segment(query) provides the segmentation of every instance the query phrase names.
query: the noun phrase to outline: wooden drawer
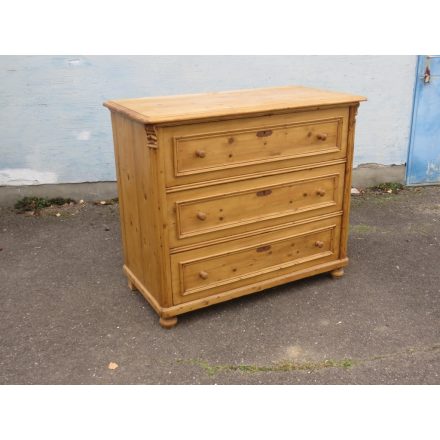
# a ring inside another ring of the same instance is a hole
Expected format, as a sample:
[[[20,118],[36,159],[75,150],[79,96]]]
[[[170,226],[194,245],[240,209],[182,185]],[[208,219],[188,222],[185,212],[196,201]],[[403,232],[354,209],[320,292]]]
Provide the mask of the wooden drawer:
[[[239,240],[171,255],[173,295],[176,304],[234,289],[247,284],[259,282],[265,279],[291,273],[339,258],[340,217],[336,216],[328,219],[281,230],[256,235]]]
[[[262,170],[299,165],[313,162],[326,161],[344,157],[346,150],[346,137],[348,112],[346,108],[336,108],[327,110],[313,111],[291,114],[269,116],[174,127],[163,129],[162,136],[165,146],[171,150],[166,165],[168,186],[181,185],[215,179],[227,178],[237,175],[257,172]]]
[[[172,248],[192,243],[201,242],[260,228],[341,210],[342,206],[342,194],[344,171],[344,163],[323,168],[318,166],[310,170],[263,177],[235,183],[219,185],[169,194],[170,241]]]

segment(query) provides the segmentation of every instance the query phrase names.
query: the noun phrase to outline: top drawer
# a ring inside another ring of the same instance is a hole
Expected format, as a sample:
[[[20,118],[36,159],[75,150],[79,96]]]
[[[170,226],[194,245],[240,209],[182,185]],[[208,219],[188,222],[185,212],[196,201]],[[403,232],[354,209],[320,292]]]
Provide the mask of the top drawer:
[[[225,178],[267,170],[343,158],[346,152],[346,141],[348,108],[336,108],[335,109],[232,120],[164,128],[162,134],[162,142],[171,154],[166,154],[167,186],[183,185],[198,182]]]

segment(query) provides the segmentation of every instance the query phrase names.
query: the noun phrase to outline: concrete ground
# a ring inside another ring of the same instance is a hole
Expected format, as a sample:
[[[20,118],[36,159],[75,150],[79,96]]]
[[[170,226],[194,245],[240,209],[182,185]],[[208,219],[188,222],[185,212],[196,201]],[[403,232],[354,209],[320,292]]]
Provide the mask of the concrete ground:
[[[440,384],[440,186],[403,190],[398,194],[367,194],[353,197],[349,247],[350,263],[343,278],[335,281],[325,275],[289,284],[181,316],[177,327],[169,331],[160,328],[156,315],[141,296],[130,292],[121,271],[122,259],[117,206],[77,205],[56,217],[53,211],[39,217],[18,215],[10,208],[0,209],[0,384],[366,384]],[[107,368],[112,361],[118,365],[114,370]]]

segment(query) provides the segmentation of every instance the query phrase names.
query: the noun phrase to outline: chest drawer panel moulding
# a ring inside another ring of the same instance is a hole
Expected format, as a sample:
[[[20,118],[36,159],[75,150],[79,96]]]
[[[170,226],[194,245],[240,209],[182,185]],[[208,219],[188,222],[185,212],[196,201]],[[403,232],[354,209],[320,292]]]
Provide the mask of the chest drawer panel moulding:
[[[342,276],[347,262],[347,243],[355,121],[358,105],[365,97],[294,86],[201,94],[130,99],[105,102],[111,113],[118,187],[125,273],[130,288],[140,292],[158,314],[163,327],[170,328],[177,324],[177,315],[327,271],[335,278]]]

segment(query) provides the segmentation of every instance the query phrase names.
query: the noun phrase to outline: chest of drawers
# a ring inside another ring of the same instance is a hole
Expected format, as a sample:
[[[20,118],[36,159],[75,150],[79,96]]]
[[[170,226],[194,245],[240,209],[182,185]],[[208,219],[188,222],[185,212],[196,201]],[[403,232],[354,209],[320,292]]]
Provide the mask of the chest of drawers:
[[[111,110],[124,256],[124,270],[130,288],[141,293],[159,315],[161,325],[166,328],[174,327],[180,314],[319,273],[329,272],[335,277],[343,276],[343,268],[347,263],[347,242],[355,118],[362,97],[301,87],[280,87],[228,92],[108,101],[104,105]]]

